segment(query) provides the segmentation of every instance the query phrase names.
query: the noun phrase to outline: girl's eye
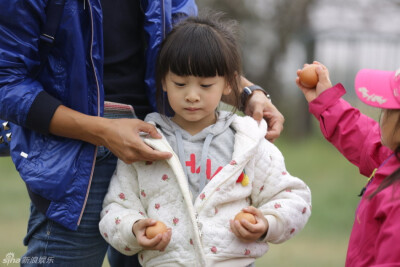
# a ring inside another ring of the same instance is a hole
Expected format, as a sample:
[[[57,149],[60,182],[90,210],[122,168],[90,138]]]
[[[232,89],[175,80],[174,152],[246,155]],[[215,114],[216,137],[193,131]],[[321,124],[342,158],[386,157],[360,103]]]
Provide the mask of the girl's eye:
[[[174,82],[176,86],[181,87],[182,87],[186,84],[182,83]]]
[[[212,84],[202,84],[201,87],[206,88],[208,88],[212,86]]]

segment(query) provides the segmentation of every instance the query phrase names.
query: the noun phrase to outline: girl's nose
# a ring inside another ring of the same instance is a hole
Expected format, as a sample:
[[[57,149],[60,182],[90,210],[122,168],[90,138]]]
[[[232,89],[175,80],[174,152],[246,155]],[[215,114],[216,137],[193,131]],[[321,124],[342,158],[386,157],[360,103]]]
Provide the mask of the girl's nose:
[[[190,91],[186,94],[185,99],[186,101],[191,102],[196,102],[200,100],[200,98],[198,94],[197,95],[196,90],[188,90]]]

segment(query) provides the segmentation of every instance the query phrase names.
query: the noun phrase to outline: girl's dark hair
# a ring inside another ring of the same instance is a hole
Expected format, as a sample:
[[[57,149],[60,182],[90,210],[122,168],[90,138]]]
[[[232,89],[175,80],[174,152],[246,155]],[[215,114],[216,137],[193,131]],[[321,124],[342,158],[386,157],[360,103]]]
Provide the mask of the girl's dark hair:
[[[239,91],[241,72],[241,59],[239,49],[235,35],[237,25],[236,21],[222,21],[223,13],[211,13],[209,12],[198,17],[190,17],[176,25],[163,41],[158,55],[156,67],[156,82],[157,90],[156,94],[158,111],[162,114],[174,114],[169,104],[166,96],[162,89],[162,83],[169,71],[180,76],[213,77],[216,76],[223,76],[231,88],[232,99],[236,100],[233,106],[236,110],[239,105]]]
[[[399,168],[391,174],[385,178],[383,180],[376,190],[367,197],[371,199],[381,191],[388,187],[392,185],[397,186],[399,186],[400,180],[400,168]],[[399,143],[394,152],[394,153],[398,161],[400,161],[400,145]],[[393,136],[397,133],[400,128],[400,115],[398,119],[396,125],[396,126],[393,132]],[[400,110],[396,109],[391,109],[393,110],[386,110],[386,116],[389,116],[396,112],[400,114]]]

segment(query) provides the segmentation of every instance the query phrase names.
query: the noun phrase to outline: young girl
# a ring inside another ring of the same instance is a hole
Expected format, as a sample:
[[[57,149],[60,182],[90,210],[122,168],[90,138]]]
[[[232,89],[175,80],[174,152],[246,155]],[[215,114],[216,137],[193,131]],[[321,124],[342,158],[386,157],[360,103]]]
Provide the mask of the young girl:
[[[332,87],[327,68],[318,62],[313,63],[318,65],[317,72],[319,79],[317,86],[311,89],[302,86],[298,76],[295,81],[304,94],[309,104],[309,111],[319,120],[322,133],[349,161],[358,166],[361,174],[370,177],[366,186],[362,191],[362,198],[357,210],[347,252],[346,266],[352,267],[363,266],[400,266],[400,194],[399,188],[400,176],[400,98],[398,90],[400,89],[400,69],[396,72],[362,69],[357,75],[355,81],[355,89],[358,97],[368,105],[383,109],[379,124],[370,118],[362,114],[341,98],[345,91],[342,85],[338,84]],[[296,74],[300,75],[300,69]]]
[[[222,96],[238,93],[238,79],[241,73],[239,52],[230,25],[221,21],[219,15],[206,18],[191,18],[177,25],[163,42],[157,64],[157,76],[161,114],[155,113],[149,115],[146,120],[155,124],[162,135],[163,139],[155,139],[145,136],[144,141],[156,150],[172,152],[173,156],[169,160],[150,162],[137,162],[128,165],[119,161],[104,202],[100,230],[106,240],[119,251],[127,255],[139,254],[140,264],[147,266],[248,266],[268,251],[268,243],[279,243],[289,239],[303,228],[310,215],[310,192],[305,183],[289,174],[285,168],[283,157],[276,147],[264,139],[267,127],[265,120],[259,123],[250,117],[240,117],[228,112],[216,111]],[[146,228],[155,224],[156,220],[161,221],[169,227],[168,231],[149,240],[145,233]],[[235,215],[243,210],[255,216],[257,222],[233,221]]]

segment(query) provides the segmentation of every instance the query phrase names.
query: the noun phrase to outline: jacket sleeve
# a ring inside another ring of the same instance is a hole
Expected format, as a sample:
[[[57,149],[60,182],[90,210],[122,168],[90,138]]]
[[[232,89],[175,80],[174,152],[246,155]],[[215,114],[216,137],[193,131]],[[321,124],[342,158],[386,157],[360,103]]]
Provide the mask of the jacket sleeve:
[[[172,23],[175,24],[179,22],[180,20],[185,18],[189,16],[195,16],[199,13],[198,12],[197,6],[194,0],[172,0]]]
[[[381,144],[381,137],[379,125],[376,121],[360,113],[358,109],[354,108],[347,102],[340,97],[346,93],[344,87],[339,84],[325,91],[317,98],[309,103],[309,110],[319,121],[321,131],[325,138],[335,146],[350,162],[359,167],[360,173],[366,176],[370,176],[374,169],[379,166],[381,162],[393,152],[389,149]]]
[[[262,212],[269,223],[269,228],[266,236],[263,241],[274,243],[280,243],[289,239],[303,229],[311,213],[311,193],[309,188],[303,181],[298,178],[291,176],[286,169],[283,156],[277,147],[265,140],[262,140],[257,157],[258,161],[256,163],[254,176],[258,179],[254,179],[252,195],[253,205]]]
[[[117,169],[112,177],[109,188],[103,203],[103,209],[101,213],[101,219],[99,224],[100,232],[107,242],[120,252],[126,255],[132,255],[137,253],[142,250],[141,246],[137,243],[137,240],[132,231],[132,225],[138,220],[146,218],[145,211],[140,201],[138,181],[135,169],[133,165],[128,165],[118,159]]]
[[[146,73],[145,78],[146,90],[151,106],[157,111],[155,95],[156,87],[154,78],[155,74],[155,64],[160,46],[167,33],[171,31],[174,24],[178,22],[182,19],[192,15],[193,16],[197,15],[197,6],[194,0],[182,0],[160,1],[142,0],[141,5],[144,15],[144,25],[145,39],[147,44],[146,55]]]
[[[40,28],[45,18],[45,13],[46,1],[31,1],[15,0],[13,1],[0,1],[0,68],[0,118],[8,120],[19,125],[27,127],[38,131],[42,133],[48,133],[48,128],[52,117],[56,109],[61,103],[60,101],[46,93],[40,83],[30,77],[34,71],[39,67],[40,63],[38,48]]]

